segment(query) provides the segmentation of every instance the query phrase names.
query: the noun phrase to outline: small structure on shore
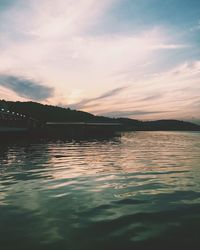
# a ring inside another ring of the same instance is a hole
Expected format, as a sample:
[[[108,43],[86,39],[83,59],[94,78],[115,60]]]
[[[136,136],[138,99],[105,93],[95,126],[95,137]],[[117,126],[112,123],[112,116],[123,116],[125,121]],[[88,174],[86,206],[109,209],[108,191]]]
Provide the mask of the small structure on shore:
[[[69,137],[101,137],[114,135],[118,131],[121,124],[117,123],[102,123],[82,122],[47,122],[45,125],[45,129],[46,133],[50,136],[57,135],[63,135]]]
[[[119,130],[120,124],[118,123],[103,123],[81,122],[41,122],[27,115],[16,112],[11,111],[6,107],[6,103],[1,102],[0,109],[0,138],[12,138],[16,137],[18,138],[23,136],[25,138],[35,137],[44,138],[42,137],[49,138],[47,137],[54,138],[58,137],[60,138],[64,137],[65,138],[78,138],[95,137],[99,137],[112,136]]]

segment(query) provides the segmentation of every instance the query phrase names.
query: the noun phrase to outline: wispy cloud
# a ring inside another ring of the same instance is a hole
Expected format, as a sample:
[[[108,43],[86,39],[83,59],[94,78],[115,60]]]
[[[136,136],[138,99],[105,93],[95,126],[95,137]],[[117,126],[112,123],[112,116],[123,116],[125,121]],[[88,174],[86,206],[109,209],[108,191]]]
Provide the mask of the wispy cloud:
[[[0,86],[5,87],[3,88],[9,89],[13,91],[18,95],[22,97],[30,98],[30,99],[39,101],[43,101],[48,98],[53,96],[53,88],[52,88],[42,85],[39,83],[33,80],[32,80],[17,76],[0,74]]]
[[[98,114],[104,113],[111,114],[116,110],[131,117],[150,118],[148,117],[158,118],[162,116],[169,117],[175,116],[180,117],[198,116],[196,107],[191,101],[200,91],[199,87],[200,67],[198,54],[190,48],[194,45],[188,36],[185,40],[180,38],[178,30],[171,26],[165,25],[167,20],[161,22],[153,20],[147,25],[141,25],[135,20],[136,16],[143,21],[152,19],[152,16],[148,16],[149,11],[143,9],[146,4],[135,3],[135,1],[127,1],[126,10],[130,7],[130,13],[134,8],[134,4],[139,4],[138,8],[142,12],[128,15],[131,20],[117,20],[116,9],[119,2],[121,7],[119,11],[123,14],[123,6],[125,1],[121,0],[56,0],[17,0],[5,8],[0,14],[0,51],[1,57],[0,72],[9,72],[8,76],[2,73],[0,92],[2,98],[9,96],[12,89],[12,95],[9,99],[19,99],[19,95],[26,99],[45,100],[52,104],[62,104],[62,106],[69,106]],[[159,6],[155,5],[156,1],[151,1],[154,16],[162,17],[159,11]],[[40,79],[39,82],[30,79]],[[54,96],[51,86],[54,86]],[[146,13],[147,17],[141,18]],[[186,31],[180,30],[180,34]],[[105,25],[110,21],[109,26]],[[40,83],[44,82],[47,86]]]
[[[174,112],[172,111],[151,111],[145,110],[147,111],[143,110],[135,110],[131,111],[114,111],[106,113],[101,113],[100,115],[108,116],[117,118],[124,117],[128,117],[133,116],[138,117],[146,115],[164,114],[165,113]]]
[[[164,44],[160,43],[162,44],[157,44],[153,46],[152,47],[153,50],[173,50],[180,49],[189,48],[190,46],[186,44]]]
[[[83,92],[83,96],[80,95],[80,100],[84,98],[84,90],[86,90],[87,96],[93,96],[117,85],[121,85],[109,77],[112,75],[116,75],[123,71],[133,71],[132,75],[137,71],[136,64],[143,64],[152,60],[153,55],[159,50],[172,50],[182,47],[179,43],[171,42],[161,27],[154,27],[143,30],[139,32],[130,31],[125,33],[112,34],[108,33],[100,34],[94,34],[90,31],[95,29],[102,21],[112,5],[120,0],[79,0],[75,1],[69,0],[57,0],[59,1],[47,0],[40,1],[32,0],[28,1],[22,0],[20,5],[16,4],[5,13],[1,21],[8,30],[3,29],[1,33],[1,43],[0,48],[2,64],[0,64],[0,70],[4,72],[8,70],[17,75],[24,75],[28,78],[38,78],[50,85],[54,85],[57,98],[50,100],[55,103],[61,99],[69,104],[73,104],[69,97],[75,88]]]
[[[199,100],[200,87],[199,83],[200,71],[200,65],[198,60],[193,62],[186,62],[169,70],[164,71],[158,74],[151,74],[147,77],[136,80],[131,83],[131,79],[129,82],[130,87],[128,89],[124,89],[120,95],[114,96],[111,98],[105,99],[103,103],[97,100],[89,106],[85,106],[85,110],[92,112],[96,114],[114,116],[128,116],[133,118],[148,119],[171,118],[187,119],[195,116],[198,120],[199,114],[196,102],[194,104],[194,100]]]
[[[128,88],[128,86],[125,86],[121,87],[115,88],[104,93],[97,97],[85,99],[79,102],[69,106],[72,108],[79,109],[85,108],[84,107],[89,104],[90,104],[95,101],[102,101],[102,100],[107,98],[111,98],[119,94],[123,91]]]

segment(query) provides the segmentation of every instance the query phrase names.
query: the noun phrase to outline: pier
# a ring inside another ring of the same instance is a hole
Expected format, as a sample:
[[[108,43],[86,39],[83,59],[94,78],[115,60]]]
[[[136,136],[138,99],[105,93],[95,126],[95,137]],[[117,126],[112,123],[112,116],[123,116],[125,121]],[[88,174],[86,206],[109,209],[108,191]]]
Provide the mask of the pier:
[[[102,123],[82,122],[46,122],[45,127],[46,133],[50,136],[57,135],[62,136],[62,135],[66,136],[70,138],[77,137],[85,138],[86,137],[101,137],[112,136],[116,134],[119,129],[121,125],[122,124],[116,123]]]
[[[19,112],[14,112],[8,109],[5,104],[3,107],[1,104],[0,111],[0,138],[4,140],[11,138],[22,138],[20,137],[27,138],[67,138],[71,139],[74,138],[103,137],[114,136],[119,129],[121,124],[117,123],[104,123],[82,122],[41,122],[33,118],[26,114],[23,114]]]

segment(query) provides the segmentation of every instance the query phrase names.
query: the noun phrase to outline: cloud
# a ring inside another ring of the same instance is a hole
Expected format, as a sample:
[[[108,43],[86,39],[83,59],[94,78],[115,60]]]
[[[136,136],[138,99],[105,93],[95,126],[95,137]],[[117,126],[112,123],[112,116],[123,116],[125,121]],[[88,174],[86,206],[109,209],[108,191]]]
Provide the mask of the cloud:
[[[13,91],[19,96],[29,98],[33,100],[42,101],[48,98],[53,96],[53,88],[42,85],[39,83],[33,80],[32,80],[17,76],[0,74],[0,86],[5,87],[3,88],[9,89]]]
[[[141,101],[150,101],[157,100],[164,96],[164,93],[156,93],[156,94],[145,96],[147,97],[141,98],[140,102]]]
[[[115,88],[104,93],[97,97],[85,99],[79,102],[69,106],[72,108],[79,109],[80,109],[86,106],[86,105],[91,103],[95,101],[100,101],[104,99],[113,97],[119,94],[126,89],[127,89],[127,86],[125,86],[121,87]]]
[[[153,46],[152,47],[153,50],[169,50],[182,49],[190,47],[189,45],[183,44],[164,44],[160,43],[162,44],[157,44]]]
[[[191,119],[193,116],[196,119],[200,119],[198,102],[200,90],[199,80],[200,74],[200,61],[192,61],[190,62],[186,62],[170,69],[159,73],[147,75],[133,81],[132,80],[132,76],[130,71],[128,84],[129,88],[123,90],[120,94],[104,100],[103,102],[99,101],[92,102],[84,107],[84,110],[95,113],[97,115],[120,116],[126,116],[138,119],[156,119],[163,118],[170,119],[168,118],[179,119]]]
[[[59,37],[61,38],[82,33],[89,29],[89,28],[93,26],[93,19],[97,20],[101,16],[103,15],[115,0],[103,0],[99,1],[93,0],[41,0],[22,0],[18,1],[14,1],[10,9],[4,14],[3,19],[4,23],[6,24],[8,29],[12,30],[14,35],[20,31],[21,34],[24,34],[41,39],[54,39]],[[20,27],[20,30],[16,29]]]
[[[148,115],[161,114],[171,112],[173,111],[155,111],[139,110],[133,110],[131,111],[114,111],[106,113],[101,113],[101,115],[112,117],[117,117],[115,118],[123,117],[138,116],[136,117],[141,116]]]
[[[132,75],[139,73],[138,68],[134,65],[143,64],[151,60],[154,53],[160,53],[157,51],[169,49],[173,50],[180,47],[176,42],[165,36],[162,27],[153,27],[137,32],[131,30],[127,32],[111,33],[98,33],[98,29],[102,24],[110,9],[118,0],[103,0],[99,1],[93,0],[60,0],[56,1],[52,0],[32,0],[28,1],[22,0],[21,4],[17,3],[0,17],[1,26],[6,28],[0,29],[0,48],[1,58],[0,71],[5,72],[9,71],[13,72],[17,75],[26,75],[27,78],[37,78],[54,86],[58,97],[51,100],[55,105],[59,99],[66,100],[69,105],[74,103],[73,97],[71,103],[69,98],[74,89],[80,90],[80,100],[88,96],[96,96],[100,93],[114,86],[118,86],[123,84],[110,79],[111,74],[117,76],[119,72],[132,71]],[[84,95],[84,89],[87,94]]]
[[[117,7],[117,2],[124,2],[120,0],[56,0],[20,0],[6,7],[0,15],[0,49],[1,58],[0,72],[12,72],[12,76],[17,79],[16,84],[6,82],[4,77],[4,88],[0,89],[1,97],[5,98],[10,95],[10,99],[17,99],[19,95],[28,99],[32,98],[43,101],[47,99],[48,103],[56,105],[60,102],[64,106],[80,109],[97,114],[110,113],[117,111],[124,112],[130,116],[139,116],[143,119],[151,117],[159,118],[163,115],[167,117],[175,116],[180,117],[186,117],[194,113],[194,105],[190,100],[199,93],[199,62],[190,63],[198,53],[188,48],[187,44],[192,45],[192,40],[180,38],[182,31],[175,33],[173,28],[156,23],[144,27],[139,25],[136,30],[132,24],[130,29],[123,26],[119,26],[113,8]],[[52,88],[28,79],[39,79],[56,89],[53,96]],[[177,110],[175,112],[158,113],[163,110]],[[43,91],[38,91],[28,90],[38,88]],[[104,25],[109,22],[109,25]]]

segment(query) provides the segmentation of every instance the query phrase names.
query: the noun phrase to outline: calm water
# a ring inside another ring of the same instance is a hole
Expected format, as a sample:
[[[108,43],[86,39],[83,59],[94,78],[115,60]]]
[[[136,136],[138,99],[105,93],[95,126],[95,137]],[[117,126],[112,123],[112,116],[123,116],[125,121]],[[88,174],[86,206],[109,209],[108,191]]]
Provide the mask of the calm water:
[[[64,142],[60,141],[54,142],[10,144],[0,146],[0,249],[5,250],[17,249],[22,250],[32,249],[59,250],[67,249],[72,250],[87,249],[91,250],[130,249],[188,249],[192,250],[199,249],[200,243],[200,133],[172,132],[132,132],[122,134],[121,138],[100,141]]]

